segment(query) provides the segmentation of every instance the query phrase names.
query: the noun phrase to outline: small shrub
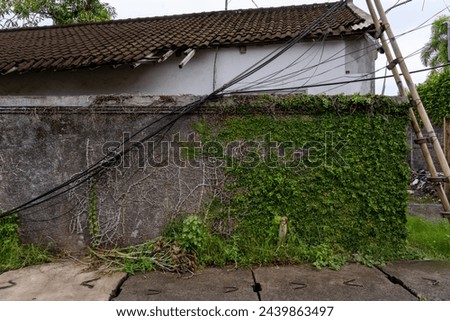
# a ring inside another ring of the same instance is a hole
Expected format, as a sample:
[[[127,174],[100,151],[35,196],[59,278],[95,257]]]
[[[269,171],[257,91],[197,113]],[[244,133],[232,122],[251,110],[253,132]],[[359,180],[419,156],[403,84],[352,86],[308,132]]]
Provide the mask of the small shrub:
[[[208,231],[205,224],[203,220],[196,216],[187,216],[183,221],[182,233],[177,239],[180,245],[186,250],[195,252],[201,249],[205,244],[207,240],[208,236]]]

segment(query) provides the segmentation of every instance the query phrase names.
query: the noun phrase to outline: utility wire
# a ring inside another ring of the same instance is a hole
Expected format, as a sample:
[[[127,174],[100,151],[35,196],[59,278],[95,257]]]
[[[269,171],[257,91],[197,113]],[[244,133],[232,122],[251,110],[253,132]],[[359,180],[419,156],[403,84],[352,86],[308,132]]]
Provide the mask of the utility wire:
[[[259,79],[247,86],[241,87],[242,90],[247,90],[251,88],[257,88],[261,86],[274,85],[278,83],[282,82],[286,83],[285,79],[291,79],[287,83],[291,83],[297,81],[304,80],[309,78],[309,75],[298,79],[294,78],[309,71],[324,65],[343,58],[350,55],[354,55],[355,53],[362,52],[361,56],[356,57],[351,61],[355,61],[365,56],[366,55],[366,51],[372,47],[375,49],[375,45],[371,44],[360,49],[338,56],[337,54],[346,50],[350,45],[348,45],[332,56],[325,60],[317,63],[311,66],[301,69],[297,69],[294,71],[275,78],[273,78],[271,82],[265,82],[264,79],[265,77]],[[317,75],[316,76],[322,75],[332,71],[334,69],[346,65],[346,62],[337,66],[333,66]],[[290,66],[287,66],[276,73],[278,74],[283,72],[290,68]],[[322,50],[324,49],[322,46]]]
[[[386,14],[389,14],[387,13],[395,8],[408,3],[412,1],[413,0],[407,0],[401,3],[399,3],[400,1],[400,0],[396,2],[397,3],[385,11]]]
[[[346,65],[348,62],[344,62],[336,66],[332,66],[324,71],[317,74],[316,72],[310,76],[305,76],[301,78],[294,78],[303,74],[307,71],[309,71],[309,69],[316,68],[316,69],[320,66],[322,66],[331,61],[321,61],[321,58],[318,63],[310,68],[292,72],[292,73],[284,75],[280,77],[275,81],[267,83],[261,83],[260,86],[248,86],[247,89],[253,88],[253,89],[262,87],[272,86],[276,85],[280,83],[287,84],[301,81],[306,80],[305,84],[310,81],[313,77],[317,77],[331,72],[335,69]],[[361,58],[366,56],[365,52],[359,56],[355,58],[349,62],[355,61]],[[285,82],[285,79],[290,79],[290,81]],[[360,52],[365,49],[361,49]],[[342,78],[340,75],[338,78]],[[340,58],[347,56],[345,55]],[[331,60],[336,60],[335,58]]]
[[[200,106],[207,101],[217,97],[221,93],[227,89],[252,75],[266,66],[282,55],[296,43],[317,27],[326,18],[346,3],[342,0],[332,6],[318,19],[314,21],[311,25],[298,35],[279,48],[274,51],[250,67],[230,81],[208,95],[170,114],[175,117],[166,124],[159,128],[153,131],[138,142],[132,144],[126,148],[123,146],[132,139],[153,125],[168,117],[168,115],[162,117],[157,120],[152,122],[131,136],[126,142],[122,143],[120,147],[124,147],[124,149],[117,153],[117,148],[83,172],[76,175],[71,179],[32,199],[12,209],[0,214],[0,218],[10,216],[20,211],[26,210],[60,196],[88,181],[92,178],[101,174],[107,169],[113,166],[121,157],[129,152],[139,144],[148,140],[167,128],[173,125],[182,117]]]
[[[340,0],[342,1],[337,2],[323,15],[298,35],[287,42],[284,46],[280,47],[259,61],[251,67],[248,68],[243,72],[217,90],[219,92],[223,91],[228,88],[234,85],[247,78],[251,75],[255,73],[260,70],[279,57],[295,45],[299,41],[303,38],[313,30],[325,19],[333,12],[345,4],[345,0]]]
[[[308,76],[301,78],[294,78],[316,67],[348,56],[353,55],[359,52],[365,52],[360,56],[351,60],[355,61],[365,56],[366,51],[376,47],[375,43],[369,45],[357,50],[352,51],[339,56],[335,54],[331,57],[313,66],[307,68],[299,69],[294,71],[272,79],[272,81],[268,82],[264,81],[266,77],[263,77],[246,86],[241,87],[240,90],[247,91],[251,89],[259,88],[263,86],[266,87],[270,85],[276,85],[277,83],[284,82],[286,85],[285,79],[290,79],[289,83],[304,80],[309,78]],[[416,31],[429,25],[425,25],[423,24],[432,19],[432,17],[426,21],[415,28],[401,34],[396,37],[398,39],[405,35]],[[335,68],[342,67],[347,63],[342,63],[316,75],[317,76],[323,75],[331,71]],[[287,70],[290,66],[285,67],[276,73],[279,74]],[[350,46],[348,45],[339,52],[344,52]],[[442,10],[440,12],[436,13],[433,17],[439,14]],[[235,90],[235,92],[239,90]]]
[[[255,6],[256,8],[260,8],[259,7],[254,0],[251,0],[251,1]]]
[[[320,73],[315,75],[317,77],[328,73],[332,71],[336,68],[344,66],[349,62],[357,61],[359,59],[366,56],[366,51],[372,47],[375,49],[375,45],[371,44],[362,48],[343,55],[339,56],[334,55],[327,59],[323,61],[321,60],[316,64],[310,67],[294,71],[290,73],[284,75],[277,78],[273,81],[269,82],[258,82],[257,85],[250,85],[246,87],[241,88],[241,90],[246,90],[258,88],[262,86],[266,87],[270,85],[275,85],[279,83],[287,84],[304,80],[310,80],[311,76],[305,76],[302,78],[295,78],[298,76],[303,74],[308,71],[336,60],[339,60],[347,56],[354,55],[355,53],[362,52],[361,55],[354,58],[350,61],[346,61],[340,64],[329,68]],[[346,50],[348,46],[347,46],[341,50],[341,52]],[[290,79],[290,81],[286,82],[285,79]],[[281,71],[284,71],[288,68],[285,68]],[[341,76],[337,78],[342,78]]]
[[[367,78],[369,76],[374,75],[379,72],[385,69],[387,69],[387,66],[384,66],[373,72],[367,73],[359,77],[357,80],[360,79],[362,80]],[[408,59],[415,55],[419,54],[424,47],[420,48],[422,49],[419,49],[405,57],[404,58],[404,59]],[[345,84],[341,84],[341,85],[328,89],[329,91],[334,90],[341,87],[345,86]],[[392,76],[394,75],[385,78],[383,77],[380,77],[380,79],[385,79],[394,77]],[[426,69],[422,70],[419,71],[421,72],[426,71]],[[431,68],[434,69],[436,68]]]
[[[315,64],[311,66],[309,66],[312,62],[315,56],[315,52],[311,52],[307,57],[306,54],[309,53],[317,44],[316,42],[303,53],[295,59],[287,66],[272,73],[252,81],[246,85],[244,82],[244,86],[240,87],[241,90],[247,90],[251,88],[257,88],[260,86],[266,86],[271,84],[275,84],[281,82],[285,79],[292,79],[295,75],[300,74],[313,69],[319,66],[319,64]],[[294,67],[304,60],[302,58],[306,58],[311,56],[311,60],[305,64],[304,68],[299,70],[297,69],[293,72],[279,76],[277,76],[281,74],[285,71]],[[323,46],[326,36],[323,36],[321,41],[322,49],[323,51]]]
[[[339,85],[332,88],[328,88],[327,91],[331,91],[344,86],[351,83],[364,82],[368,81],[384,79],[393,77],[394,76],[378,77],[372,78],[374,77],[366,78],[369,76],[373,75],[386,68],[385,66],[373,72],[367,73],[361,76],[357,76],[357,79],[345,81],[331,82],[331,80],[343,78],[342,77],[338,77],[331,79],[327,82],[323,82],[314,84],[307,86],[286,87],[280,88],[275,88],[263,90],[254,90],[240,91],[230,92],[229,94],[240,94],[259,92],[278,92],[276,91],[289,92],[293,93],[296,91],[310,88],[314,88],[328,86]],[[425,69],[418,70],[410,73],[417,73],[441,68],[446,65],[439,66]],[[404,58],[407,59],[414,55],[420,53],[421,49],[420,49]]]
[[[292,78],[305,72],[319,65],[320,64],[315,65],[310,68],[305,68],[291,72],[292,73],[285,74],[276,78],[270,77],[273,81],[269,82],[264,81],[269,77],[265,76],[254,81],[250,84],[241,87],[240,90],[247,91],[251,89],[259,88],[260,86],[275,85],[280,82],[284,82],[284,79],[292,79],[288,83],[296,82]],[[417,27],[400,34],[395,38],[397,39],[411,33],[431,25],[426,23],[447,9],[445,8],[436,13],[432,16],[417,26]],[[349,55],[352,55],[356,53],[361,51],[365,51],[376,45],[372,44],[361,49],[350,52],[343,55],[337,56],[336,54],[321,63],[320,65],[324,65],[325,63],[340,59]],[[276,72],[277,75],[287,70],[290,66],[290,65]],[[320,76],[332,71],[332,68],[331,68],[326,71],[319,74]],[[339,52],[344,52],[350,46],[348,45]],[[308,78],[308,77],[297,79],[297,82]],[[363,55],[351,61],[355,61],[365,55]],[[342,65],[332,67],[334,68],[340,67],[345,64],[340,64]],[[397,4],[401,1],[397,1],[396,5]],[[238,90],[234,90],[235,93]]]
[[[28,209],[41,204],[66,193],[88,181],[94,177],[100,175],[107,169],[113,166],[121,157],[129,152],[138,145],[155,136],[164,129],[169,129],[179,119],[186,114],[190,112],[206,101],[217,96],[228,88],[248,77],[258,71],[283,54],[308,33],[317,25],[341,5],[342,1],[334,5],[321,19],[319,19],[306,30],[288,42],[284,48],[275,50],[257,63],[240,74],[231,81],[204,98],[180,108],[152,122],[131,136],[114,150],[83,172],[76,175],[72,178],[64,183],[33,199],[11,210],[0,214],[0,218],[10,215],[16,212]],[[126,148],[124,146],[135,137],[150,127],[155,125],[166,118],[176,115],[174,119],[159,129],[152,132],[143,139],[136,143],[132,144]],[[306,88],[343,84],[389,78],[393,76],[386,77],[376,77],[350,81],[338,82],[333,82],[286,88],[280,90],[296,90]],[[255,91],[243,90],[228,93],[249,93]],[[424,23],[418,27],[403,34],[409,33],[421,27]],[[421,70],[415,72],[422,72],[433,68]],[[116,152],[123,147],[124,147],[120,153]],[[437,16],[444,9],[433,16]],[[258,90],[258,92],[263,92],[266,90]],[[53,194],[61,189],[59,193]],[[432,19],[431,17],[425,23]],[[273,89],[268,90],[273,92]]]
[[[309,32],[332,12],[331,8],[328,14],[319,19],[303,33],[294,38],[281,50],[276,50],[226,84],[205,98],[182,107],[152,122],[131,136],[114,150],[84,171],[64,183],[33,199],[15,208],[0,215],[0,218],[7,216],[18,211],[25,210],[48,201],[55,197],[62,195],[86,182],[102,173],[108,168],[114,165],[121,157],[129,152],[139,144],[155,136],[164,129],[168,130],[177,120],[206,101],[216,96],[223,91],[253,74],[283,54],[290,48],[300,39]],[[155,125],[166,118],[177,115],[173,120],[159,129],[152,132],[143,139],[136,143],[132,144],[126,148],[124,146],[135,137],[150,127]],[[358,80],[339,82],[333,82],[300,86],[294,87],[282,88],[282,90],[290,90],[342,84],[381,79],[392,78],[391,77],[377,77]],[[254,92],[248,90],[240,90],[233,93],[243,93]],[[424,23],[423,22],[420,26],[403,34],[409,33],[421,27]],[[324,63],[316,64],[316,68]],[[116,151],[124,147],[120,153]],[[298,74],[306,69],[295,72]],[[433,16],[437,16],[444,9]],[[262,93],[265,90],[257,90]],[[431,17],[425,23],[432,19]],[[276,81],[271,83],[275,85]],[[274,88],[269,90],[273,92]],[[57,191],[61,192],[54,194]]]
[[[138,144],[134,144],[125,149],[120,154],[116,151],[146,129],[156,124],[165,118],[173,115],[178,114],[173,123],[192,109],[196,108],[197,101],[189,105],[184,106],[175,111],[152,122],[131,136],[113,151],[83,172],[75,176],[71,179],[49,191],[38,197],[10,211],[17,211],[29,208],[47,201],[46,197],[63,188],[68,188],[55,196],[61,195],[94,177],[102,173],[104,169],[112,166],[125,154],[129,152],[133,148]],[[249,68],[234,79],[209,95],[205,100],[200,102],[200,104],[246,78],[253,74],[280,56],[290,48],[300,39],[330,14],[339,7],[331,8],[328,14],[319,19],[303,33],[294,38],[280,51],[276,50],[254,65],[255,69]],[[0,215],[0,218],[9,214],[10,210]],[[310,88],[315,85],[296,87],[297,88]],[[155,136],[157,132],[151,134],[148,138]],[[75,186],[68,186],[80,180]],[[341,2],[336,4],[340,6]]]
[[[0,214],[0,218],[9,216],[19,211],[25,210],[41,204],[54,198],[60,196],[90,180],[92,178],[99,175],[107,169],[113,166],[124,155],[144,141],[146,141],[174,123],[183,116],[191,111],[196,107],[204,102],[206,97],[195,102],[183,107],[183,111],[169,114],[176,116],[170,122],[155,130],[142,139],[138,142],[134,143],[127,147],[124,147],[124,143],[113,151],[83,172],[76,175],[67,181],[55,187],[39,196],[32,199],[13,209]],[[157,120],[152,122],[126,140],[127,142],[153,124],[157,123],[169,116],[165,115]],[[119,152],[116,150],[121,147],[125,148]]]
[[[284,91],[294,91],[302,89],[321,87],[328,86],[340,85],[344,85],[354,83],[385,79],[386,78],[393,78],[393,75],[386,75],[388,76],[383,76],[352,80],[336,82],[331,82],[314,84],[303,86],[287,87],[285,88],[273,89],[249,91],[231,91],[226,94],[249,94],[259,92],[263,92]],[[412,74],[419,73],[438,69],[443,67],[450,66],[450,62],[449,64],[445,64],[433,67],[412,71],[409,72]],[[399,74],[402,75],[404,74]]]

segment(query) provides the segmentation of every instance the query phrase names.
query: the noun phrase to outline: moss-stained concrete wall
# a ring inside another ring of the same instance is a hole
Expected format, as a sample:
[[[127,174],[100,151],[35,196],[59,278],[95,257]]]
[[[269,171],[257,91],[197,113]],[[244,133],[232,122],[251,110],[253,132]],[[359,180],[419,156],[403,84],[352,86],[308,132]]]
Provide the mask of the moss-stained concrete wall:
[[[50,245],[58,250],[83,251],[93,241],[104,246],[135,244],[158,236],[171,213],[179,211],[193,212],[199,210],[210,186],[206,178],[212,175],[201,163],[191,164],[183,161],[183,147],[189,139],[194,140],[192,125],[198,121],[198,116],[192,114],[184,117],[145,144],[139,144],[125,157],[104,173],[86,181],[78,180],[69,186],[77,188],[36,206],[20,211],[21,232],[23,241]],[[147,97],[139,100],[129,97],[91,97],[87,99],[67,99],[66,106],[61,98],[39,100],[38,105],[34,107],[34,99],[9,101],[9,106],[2,106],[0,113],[0,126],[2,133],[0,137],[0,209],[5,211],[25,203],[74,177],[99,160],[134,133],[164,116],[169,120],[171,111],[192,101],[195,97]],[[160,124],[156,123],[132,139],[131,142],[138,142]]]
[[[91,244],[107,247],[137,244],[158,236],[171,217],[181,212],[197,213],[203,210],[229,215],[236,214],[232,219],[237,233],[250,233],[246,229],[254,221],[263,220],[261,237],[268,240],[273,221],[288,213],[292,214],[292,223],[298,231],[299,241],[304,237],[315,240],[313,245],[321,244],[321,238],[330,243],[340,242],[353,249],[352,237],[364,237],[358,233],[358,224],[370,223],[370,229],[374,234],[374,242],[383,238],[378,234],[390,228],[402,240],[404,219],[401,211],[406,205],[406,127],[406,107],[387,99],[373,96],[335,97],[301,95],[277,98],[272,96],[226,98],[209,104],[170,123],[178,116],[171,114],[197,98],[193,97],[75,97],[40,99],[1,97],[0,126],[2,133],[0,140],[0,210],[9,210],[34,198],[71,179],[71,190],[52,199],[19,211],[23,241],[50,245],[56,249],[75,252],[84,250]],[[131,151],[111,166],[88,179],[74,179],[124,142]],[[319,157],[327,157],[322,148],[327,142],[332,144],[332,160],[338,161],[337,167],[327,162],[317,162]],[[290,163],[300,160],[299,166],[277,169],[280,156],[292,158]],[[275,162],[271,165],[264,160],[273,147],[278,148]],[[247,159],[265,161],[247,169]],[[341,159],[340,148],[347,152],[348,159]],[[220,209],[211,209],[211,200],[220,205]],[[149,136],[162,126],[162,131],[148,140]],[[268,145],[255,153],[255,148],[261,143]],[[343,241],[333,239],[332,229]],[[308,179],[314,188],[309,194]],[[334,130],[339,136],[331,136],[329,131]],[[359,215],[366,215],[368,220],[360,219]],[[385,194],[376,194],[376,187]],[[289,203],[297,208],[288,210]],[[272,197],[283,198],[267,202]],[[284,154],[288,149],[296,153]],[[398,199],[393,205],[392,195]],[[317,184],[320,179],[328,184]],[[235,222],[243,222],[240,228]],[[309,221],[307,228],[301,225]]]

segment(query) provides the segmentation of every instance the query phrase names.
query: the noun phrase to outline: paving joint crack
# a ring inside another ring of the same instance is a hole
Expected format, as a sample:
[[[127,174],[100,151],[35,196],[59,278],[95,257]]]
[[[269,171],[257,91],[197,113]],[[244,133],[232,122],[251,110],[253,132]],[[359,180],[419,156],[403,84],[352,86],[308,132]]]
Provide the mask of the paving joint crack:
[[[116,287],[111,293],[109,298],[108,301],[112,301],[119,296],[122,290],[122,287],[123,285],[129,277],[129,275],[127,274],[121,279],[120,279]]]
[[[416,292],[405,284],[402,280],[392,275],[391,275],[385,271],[380,267],[379,266],[375,266],[375,268],[385,275],[388,280],[392,283],[396,285],[399,285],[419,300],[421,300],[421,296]]]

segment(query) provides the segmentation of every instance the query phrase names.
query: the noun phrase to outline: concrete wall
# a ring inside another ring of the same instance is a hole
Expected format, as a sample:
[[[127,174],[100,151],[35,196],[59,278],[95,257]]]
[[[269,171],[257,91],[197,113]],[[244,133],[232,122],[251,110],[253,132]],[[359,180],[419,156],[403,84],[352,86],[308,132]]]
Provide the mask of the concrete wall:
[[[137,244],[158,236],[170,216],[181,211],[188,212],[198,211],[202,206],[208,192],[214,191],[217,175],[214,168],[203,162],[193,163],[183,161],[179,147],[189,141],[194,142],[192,124],[198,121],[198,115],[191,114],[180,119],[176,124],[153,139],[154,144],[139,145],[115,167],[94,180],[76,181],[72,186],[80,185],[69,192],[37,206],[19,212],[23,241],[49,245],[56,249],[74,252],[83,251],[92,239],[88,221],[89,214],[98,216],[99,242],[105,246]],[[176,99],[165,97],[141,97],[136,99],[124,97],[74,97],[63,107],[51,106],[58,103],[60,99],[15,99],[10,103],[23,106],[9,106],[0,110],[0,127],[2,131],[0,138],[0,211],[14,208],[46,192],[73,177],[96,162],[133,133],[188,102],[192,101],[195,97],[180,97]],[[131,140],[135,143],[151,132],[153,125]],[[39,102],[40,106],[32,106],[34,102]]]
[[[251,46],[240,48],[227,48],[198,50],[195,56],[183,69],[179,69],[178,65],[184,57],[173,56],[163,63],[140,66],[133,70],[130,66],[121,66],[116,68],[104,67],[93,70],[85,70],[58,72],[49,71],[40,73],[12,74],[0,77],[0,95],[35,96],[115,95],[121,94],[140,95],[205,95],[220,87],[264,57],[278,48],[275,44],[265,46]],[[359,40],[303,42],[297,44],[279,58],[260,71],[229,89],[234,90],[240,89],[261,90],[287,88],[353,80],[358,80],[364,74],[375,70],[376,50],[365,49],[368,45],[364,37]],[[374,93],[374,81],[347,84],[303,89],[298,91],[313,94],[321,93],[334,94]],[[255,83],[260,85],[252,88],[248,86]]]
[[[413,130],[410,126],[407,133],[408,135],[408,143],[410,147],[410,151],[408,155],[408,163],[410,166],[410,168],[416,171],[423,169],[428,170],[420,147],[421,146],[413,142],[416,138]],[[444,132],[442,126],[434,126],[434,130],[436,134],[438,139],[440,142],[442,147],[444,147],[443,142],[444,144]],[[441,172],[441,166],[440,166],[433,148],[431,144],[428,144],[429,150],[432,156],[435,165],[437,170]]]
[[[204,109],[199,113],[183,116],[177,123],[152,139],[150,143],[140,144],[116,166],[94,180],[76,181],[71,186],[81,184],[69,192],[46,202],[20,212],[22,238],[25,242],[49,244],[56,249],[74,252],[83,251],[93,239],[88,222],[89,214],[95,215],[99,225],[98,240],[103,246],[115,246],[137,244],[158,236],[170,217],[180,212],[198,212],[211,195],[220,190],[223,184],[222,172],[205,158],[198,162],[183,156],[187,146],[197,146],[199,141],[194,132],[193,125],[202,117],[209,117],[208,109]],[[85,170],[140,129],[163,117],[166,121],[171,119],[170,112],[195,100],[195,96],[99,96],[37,97],[0,97],[0,211],[11,209],[41,195]],[[422,155],[418,146],[413,144],[413,133],[409,129],[408,136],[412,149],[409,155],[409,163],[413,169],[425,168]],[[137,142],[165,122],[149,127],[130,141]],[[442,130],[437,129],[440,139]]]

